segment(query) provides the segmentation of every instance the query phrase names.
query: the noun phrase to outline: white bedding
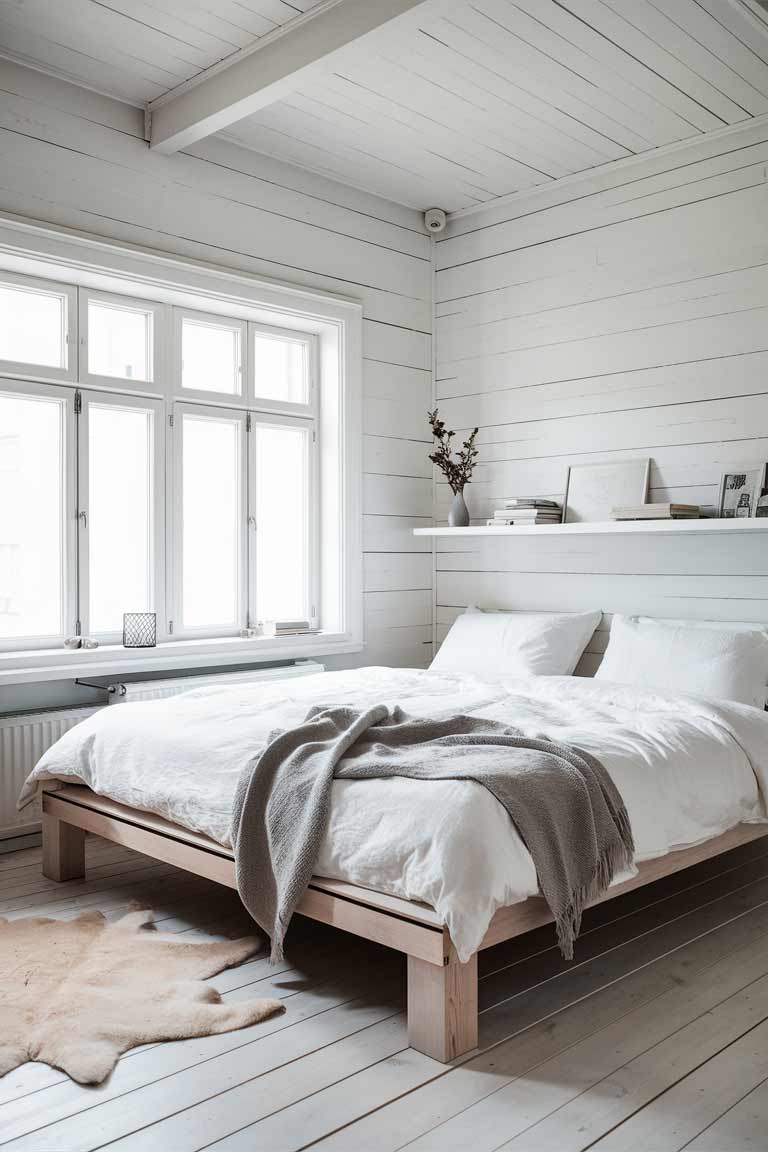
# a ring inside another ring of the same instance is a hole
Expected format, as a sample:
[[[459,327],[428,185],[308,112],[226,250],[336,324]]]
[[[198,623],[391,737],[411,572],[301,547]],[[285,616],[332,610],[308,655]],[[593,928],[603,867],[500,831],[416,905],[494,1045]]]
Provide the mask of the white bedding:
[[[665,696],[619,685],[569,677],[536,677],[490,681],[471,676],[416,670],[370,668],[250,686],[201,688],[170,699],[107,707],[65,734],[41,759],[24,787],[27,797],[39,781],[54,778],[85,783],[99,794],[155,813],[228,844],[232,800],[237,777],[248,760],[259,752],[272,729],[298,723],[312,704],[398,704],[413,714],[446,715],[461,711],[511,723],[530,735],[543,735],[590,750],[606,765],[625,800],[633,828],[638,862],[716,836],[739,822],[765,819],[768,790],[768,715],[743,704],[714,705],[690,696]],[[533,863],[504,810],[485,788],[471,782],[383,780],[334,782],[331,819],[319,860],[318,873],[433,905],[446,923],[463,962],[476,950],[497,908],[520,901],[538,892]]]

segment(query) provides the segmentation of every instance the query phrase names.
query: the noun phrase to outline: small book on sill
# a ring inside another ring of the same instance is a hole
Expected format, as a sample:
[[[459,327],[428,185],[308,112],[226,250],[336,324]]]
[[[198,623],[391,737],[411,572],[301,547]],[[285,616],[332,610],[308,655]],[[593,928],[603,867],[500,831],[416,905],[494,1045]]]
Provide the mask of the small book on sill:
[[[273,637],[318,632],[319,628],[313,628],[308,620],[294,620],[290,621],[264,621],[261,625],[262,635],[268,637]]]
[[[660,503],[635,506],[623,506],[612,508],[611,519],[618,520],[673,519],[684,519],[701,518],[701,508],[696,505],[669,503]]]

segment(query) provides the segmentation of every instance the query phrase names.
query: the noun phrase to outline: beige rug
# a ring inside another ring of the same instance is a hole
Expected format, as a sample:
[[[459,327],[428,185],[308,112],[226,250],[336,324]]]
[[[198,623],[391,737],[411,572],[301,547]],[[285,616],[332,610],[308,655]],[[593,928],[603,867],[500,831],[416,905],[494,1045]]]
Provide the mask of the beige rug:
[[[131,911],[117,922],[108,923],[100,912],[88,912],[71,921],[40,918],[0,920],[0,1076],[27,1061],[39,1061],[57,1067],[82,1084],[98,1083],[108,1076],[121,1053],[139,1044],[211,1035],[257,1023],[283,1009],[279,1000],[263,999],[227,1003],[203,980],[258,953],[264,942],[254,937],[220,943],[195,943],[155,931],[151,911]]]

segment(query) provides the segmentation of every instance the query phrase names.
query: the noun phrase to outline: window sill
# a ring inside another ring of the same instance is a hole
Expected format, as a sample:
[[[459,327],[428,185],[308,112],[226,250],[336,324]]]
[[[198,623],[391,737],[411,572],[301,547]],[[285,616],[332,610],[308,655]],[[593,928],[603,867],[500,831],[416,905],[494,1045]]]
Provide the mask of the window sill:
[[[240,639],[234,638],[174,641],[163,643],[152,649],[125,649],[120,645],[103,645],[96,649],[71,650],[62,648],[0,654],[0,686],[90,677],[102,678],[139,673],[250,664],[361,652],[364,644],[347,634],[322,633],[310,636],[296,636],[279,639],[269,638]]]

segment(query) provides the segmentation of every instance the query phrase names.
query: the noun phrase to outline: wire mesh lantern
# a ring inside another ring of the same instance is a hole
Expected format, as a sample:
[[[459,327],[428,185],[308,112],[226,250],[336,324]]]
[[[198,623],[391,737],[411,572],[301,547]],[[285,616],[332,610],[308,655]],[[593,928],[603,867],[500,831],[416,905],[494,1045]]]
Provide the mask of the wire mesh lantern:
[[[127,648],[147,648],[156,646],[156,612],[140,612],[138,613],[123,613],[123,646]]]

